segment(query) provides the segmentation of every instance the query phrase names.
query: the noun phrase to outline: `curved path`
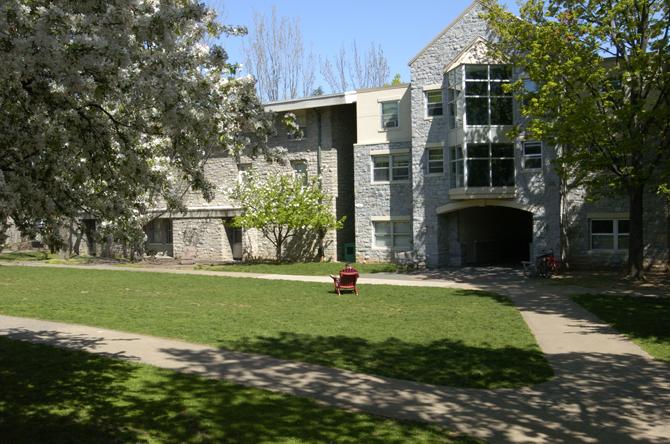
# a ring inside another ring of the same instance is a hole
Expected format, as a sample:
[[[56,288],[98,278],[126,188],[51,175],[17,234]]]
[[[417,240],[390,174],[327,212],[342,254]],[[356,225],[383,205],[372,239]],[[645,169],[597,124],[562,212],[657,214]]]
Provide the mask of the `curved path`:
[[[222,378],[241,384],[316,399],[335,406],[358,409],[389,417],[440,423],[451,429],[492,442],[607,443],[645,442],[652,443],[670,443],[670,365],[653,360],[641,349],[571,301],[566,295],[581,289],[542,285],[535,281],[521,280],[514,276],[498,276],[493,275],[472,283],[417,276],[405,279],[390,276],[382,279],[361,279],[362,284],[385,284],[442,287],[478,288],[508,295],[517,306],[557,375],[552,381],[524,389],[483,390],[440,387],[356,373],[297,362],[284,361],[265,356],[226,351],[197,344],[96,328],[5,316],[0,316],[0,334],[18,339],[89,351],[214,378]],[[328,282],[330,278],[233,273],[242,277]],[[177,271],[181,273],[225,275],[220,273]],[[106,268],[99,266],[83,266],[78,268]],[[117,271],[122,267],[106,267]],[[144,271],[129,267],[128,271]]]

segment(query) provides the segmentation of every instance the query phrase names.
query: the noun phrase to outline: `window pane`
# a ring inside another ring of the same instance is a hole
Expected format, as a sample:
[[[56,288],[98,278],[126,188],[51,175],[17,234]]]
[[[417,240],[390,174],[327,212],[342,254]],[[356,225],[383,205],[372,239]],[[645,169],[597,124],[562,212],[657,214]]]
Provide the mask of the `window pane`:
[[[627,234],[630,232],[629,229],[629,220],[618,220],[618,233],[621,234]]]
[[[513,102],[511,98],[491,98],[491,125],[513,125]]]
[[[514,186],[514,159],[506,159],[502,160],[498,159],[492,159],[492,186]]]
[[[389,156],[373,156],[374,170],[374,181],[388,181],[390,177],[389,176]]]
[[[430,161],[442,161],[443,159],[443,151],[440,147],[439,149],[429,149],[428,152],[428,157]]]
[[[618,249],[621,250],[627,250],[629,246],[629,236],[627,235],[619,235],[618,238]]]
[[[606,249],[610,250],[614,248],[614,236],[610,235],[592,235],[592,249]]]
[[[488,82],[466,81],[466,96],[488,96]]]
[[[395,236],[395,243],[394,247],[397,249],[407,249],[411,248],[412,243],[411,240],[411,236],[407,235],[398,235],[400,236]]]
[[[468,187],[485,187],[490,186],[489,169],[489,160],[467,160],[468,176]]]
[[[391,235],[376,235],[375,238],[375,245],[376,247],[387,248],[391,248],[393,245],[392,239],[393,239]]]
[[[397,234],[411,234],[411,224],[408,222],[395,222],[394,228],[394,232]]]
[[[489,144],[468,144],[467,148],[468,152],[468,158],[489,158]]]
[[[514,157],[514,144],[492,144],[491,147],[492,157]]]
[[[382,110],[382,124],[383,128],[387,128],[398,127],[398,102],[384,102],[381,104]]]
[[[527,169],[538,169],[542,168],[542,161],[541,157],[529,157],[524,159],[524,168]]]
[[[488,79],[488,65],[466,65],[465,69],[466,73],[466,79]]]
[[[490,95],[493,96],[511,96],[513,92],[505,92],[503,88],[503,84],[504,85],[510,84],[507,82],[491,82],[491,91]]]
[[[466,117],[468,125],[488,125],[488,98],[466,98]]]
[[[613,220],[592,220],[591,225],[591,232],[595,234],[596,233],[600,233],[611,234],[614,232],[613,225]]]
[[[463,183],[464,165],[462,160],[451,162],[451,171],[450,184],[452,188],[458,188],[463,187]]]
[[[541,154],[541,143],[539,142],[525,142],[524,145],[524,154],[527,155],[537,154]]]
[[[490,68],[491,75],[490,76],[491,79],[508,80],[512,79],[512,69],[510,65],[492,65]]]
[[[409,155],[396,155],[392,157],[393,161],[393,168],[392,180],[405,180],[409,178]]]

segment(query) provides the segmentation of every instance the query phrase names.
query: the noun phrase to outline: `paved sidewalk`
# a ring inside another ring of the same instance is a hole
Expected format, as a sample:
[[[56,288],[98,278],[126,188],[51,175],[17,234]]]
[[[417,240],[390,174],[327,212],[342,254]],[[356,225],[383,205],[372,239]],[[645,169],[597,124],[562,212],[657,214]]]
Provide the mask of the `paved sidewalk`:
[[[670,443],[670,366],[653,360],[637,346],[616,333],[567,298],[566,294],[577,289],[555,288],[516,279],[484,279],[478,287],[508,295],[517,306],[557,375],[551,382],[519,390],[482,390],[441,387],[360,374],[298,362],[288,362],[264,356],[232,352],[195,344],[96,328],[4,316],[0,316],[0,334],[19,339],[90,351],[214,378],[222,378],[245,385],[317,399],[335,406],[358,409],[390,417],[439,423],[457,431],[493,442],[541,442],[558,443],[591,442],[614,443],[635,442]],[[418,279],[369,279],[375,283],[423,286],[450,286],[455,283],[445,280]],[[327,278],[267,275],[254,277],[327,282]]]

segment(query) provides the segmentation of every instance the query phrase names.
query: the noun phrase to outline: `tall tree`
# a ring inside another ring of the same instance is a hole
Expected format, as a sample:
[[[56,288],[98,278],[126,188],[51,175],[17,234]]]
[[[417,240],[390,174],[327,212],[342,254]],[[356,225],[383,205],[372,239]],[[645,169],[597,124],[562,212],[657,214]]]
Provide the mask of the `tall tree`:
[[[255,96],[253,80],[238,76],[223,47],[204,43],[210,37],[241,34],[242,30],[218,24],[214,12],[195,0],[67,0],[57,1],[4,0],[0,5],[0,193],[0,224],[10,216],[22,230],[30,230],[38,223],[51,227],[62,218],[90,217],[101,220],[143,223],[141,216],[158,201],[172,210],[184,209],[179,198],[189,186],[211,200],[214,187],[204,175],[204,164],[213,152],[236,151],[255,141],[262,145],[271,126]]]
[[[233,226],[258,229],[262,234],[275,248],[277,261],[282,261],[285,243],[300,232],[311,231],[318,235],[320,243],[328,230],[342,228],[344,218],[337,220],[332,210],[332,198],[323,192],[318,178],[313,178],[306,186],[304,177],[288,175],[271,175],[266,180],[251,173],[246,180],[235,187],[231,196],[241,204],[243,214],[233,219]]]
[[[258,12],[254,13],[253,26],[248,40],[243,47],[247,68],[257,81],[258,94],[263,101],[276,101],[308,96],[314,90],[315,76],[315,58],[313,53],[305,50],[300,23],[297,18],[279,17],[275,6],[273,7],[270,17]]]
[[[328,58],[323,59],[321,63],[321,73],[333,92],[342,92],[351,89],[378,87],[387,84],[390,74],[389,64],[380,45],[371,44],[367,51],[361,53],[355,40],[353,41],[350,48],[351,53],[343,44],[338,52],[332,59]]]
[[[564,178],[570,178],[596,195],[627,194],[630,214],[629,275],[637,279],[643,276],[644,243],[643,232],[644,219],[643,200],[646,191],[654,192],[661,182],[667,184],[670,172],[670,4],[665,0],[528,0],[520,7],[520,17],[514,16],[493,0],[485,0],[487,11],[485,15],[498,40],[492,44],[493,54],[501,60],[513,64],[536,84],[536,88],[524,88],[524,81],[520,80],[514,85],[525,119],[525,131],[560,147],[557,169]]]

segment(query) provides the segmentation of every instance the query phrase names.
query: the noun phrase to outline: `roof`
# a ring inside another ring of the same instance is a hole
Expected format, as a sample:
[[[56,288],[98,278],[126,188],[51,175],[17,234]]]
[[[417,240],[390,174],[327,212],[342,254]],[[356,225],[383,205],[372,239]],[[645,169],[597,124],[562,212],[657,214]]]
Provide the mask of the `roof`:
[[[266,103],[264,106],[266,111],[281,112],[332,106],[348,104],[356,102],[356,91],[351,91],[349,92],[307,97]]]
[[[422,54],[440,38],[447,32],[478,4],[480,0],[475,0],[464,10],[448,25],[434,38],[417,53],[408,63],[408,65],[412,65]]]

